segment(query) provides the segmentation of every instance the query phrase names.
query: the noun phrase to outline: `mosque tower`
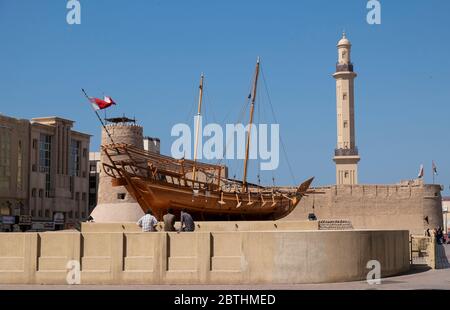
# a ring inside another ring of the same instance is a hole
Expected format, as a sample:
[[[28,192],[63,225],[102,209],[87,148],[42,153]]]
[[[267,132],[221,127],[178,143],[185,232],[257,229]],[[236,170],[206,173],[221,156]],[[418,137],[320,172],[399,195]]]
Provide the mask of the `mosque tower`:
[[[344,32],[343,37],[338,43],[338,62],[336,66],[336,73],[332,74],[336,81],[337,111],[337,145],[335,151],[335,155],[333,159],[336,164],[336,182],[338,185],[345,184],[358,184],[358,163],[360,159],[356,145],[355,136],[354,107],[354,80],[357,76],[353,69],[353,65],[351,61],[351,44]]]

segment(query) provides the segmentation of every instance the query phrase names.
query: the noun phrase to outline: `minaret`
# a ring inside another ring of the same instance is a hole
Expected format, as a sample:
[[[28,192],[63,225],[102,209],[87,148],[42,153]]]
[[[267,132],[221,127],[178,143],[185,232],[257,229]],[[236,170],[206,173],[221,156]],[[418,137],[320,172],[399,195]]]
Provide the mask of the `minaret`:
[[[336,164],[336,181],[338,185],[345,184],[358,184],[358,163],[360,159],[356,145],[355,140],[354,107],[354,80],[358,74],[353,72],[353,65],[351,62],[351,44],[344,32],[343,37],[338,43],[338,62],[336,66],[336,73],[332,75],[336,80],[337,112],[337,146],[335,152],[334,161]]]

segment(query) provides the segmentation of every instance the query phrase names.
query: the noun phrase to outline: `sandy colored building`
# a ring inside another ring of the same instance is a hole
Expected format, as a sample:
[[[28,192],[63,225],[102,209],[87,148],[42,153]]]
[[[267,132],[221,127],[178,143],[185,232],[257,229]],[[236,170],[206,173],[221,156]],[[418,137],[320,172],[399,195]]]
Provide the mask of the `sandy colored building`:
[[[89,196],[88,200],[89,210],[89,215],[93,210],[97,204],[98,194],[98,188],[100,172],[101,171],[100,152],[90,152],[89,155]]]
[[[0,216],[18,216],[21,214],[27,214],[29,210],[28,206],[29,186],[27,179],[30,162],[30,157],[26,155],[29,154],[29,148],[30,122],[26,120],[11,118],[0,115]]]
[[[88,190],[89,182],[88,175],[90,135],[78,132],[72,129],[74,122],[70,120],[55,117],[35,118],[30,121],[0,115],[0,211],[4,228],[11,229],[11,216],[17,216],[20,222],[31,224],[33,229],[40,230],[50,230],[70,227],[88,216]]]

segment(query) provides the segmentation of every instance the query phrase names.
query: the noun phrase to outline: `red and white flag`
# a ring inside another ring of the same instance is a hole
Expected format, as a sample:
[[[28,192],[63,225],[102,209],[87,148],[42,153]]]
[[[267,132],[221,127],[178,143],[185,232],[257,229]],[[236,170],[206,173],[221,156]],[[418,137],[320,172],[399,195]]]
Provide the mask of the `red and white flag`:
[[[102,110],[107,108],[111,106],[112,105],[116,105],[115,101],[110,97],[109,96],[105,96],[104,99],[94,98],[89,98],[90,101],[93,105],[94,109],[98,110]]]

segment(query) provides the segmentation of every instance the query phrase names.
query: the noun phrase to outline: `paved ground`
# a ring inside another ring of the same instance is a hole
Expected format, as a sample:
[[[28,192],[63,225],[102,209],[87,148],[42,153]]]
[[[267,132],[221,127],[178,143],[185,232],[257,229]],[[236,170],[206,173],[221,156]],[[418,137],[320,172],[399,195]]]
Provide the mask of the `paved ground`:
[[[349,289],[362,290],[409,290],[420,289],[443,290],[450,290],[450,268],[437,270],[422,267],[416,268],[404,275],[383,279],[381,285],[369,285],[366,281],[343,283],[321,284],[278,285],[235,285],[231,286],[221,285],[195,285],[191,286],[173,285],[139,285],[117,286],[113,285],[109,286],[105,285],[96,286],[86,285],[73,286],[53,285],[0,285],[0,290],[25,290],[29,289],[36,290],[50,290],[54,289],[67,290],[159,290],[345,290]],[[450,245],[445,245],[446,256],[450,262]]]

